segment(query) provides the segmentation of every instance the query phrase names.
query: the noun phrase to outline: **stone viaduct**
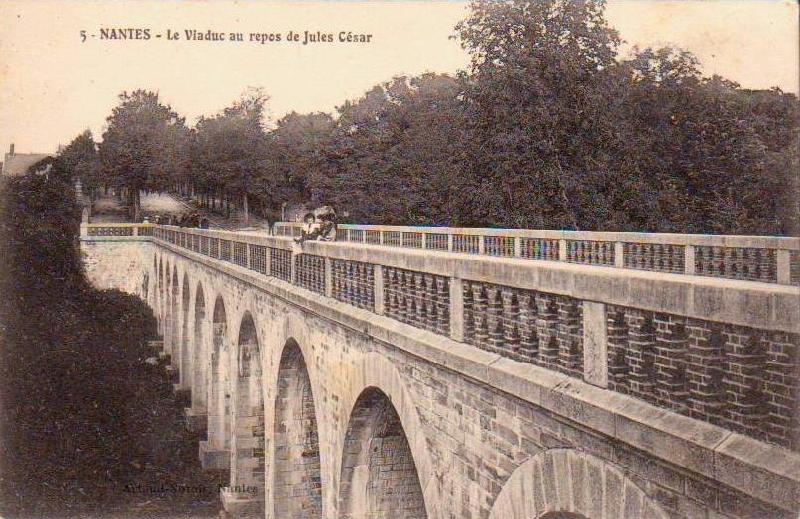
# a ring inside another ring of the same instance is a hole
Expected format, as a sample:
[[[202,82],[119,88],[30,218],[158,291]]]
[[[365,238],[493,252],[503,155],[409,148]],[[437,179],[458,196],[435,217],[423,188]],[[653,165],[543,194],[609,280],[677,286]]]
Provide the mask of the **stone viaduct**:
[[[800,436],[798,432],[798,350],[800,343],[799,240],[783,238],[342,226],[338,243],[308,242],[293,250],[293,225],[278,226],[275,236],[136,224],[83,224],[81,240],[88,276],[98,288],[115,287],[141,296],[157,315],[165,353],[178,373],[176,388],[187,400],[186,423],[206,432],[198,448],[203,468],[229,470],[230,486],[220,492],[225,510],[233,517],[379,519],[472,519],[797,517],[800,506]]]

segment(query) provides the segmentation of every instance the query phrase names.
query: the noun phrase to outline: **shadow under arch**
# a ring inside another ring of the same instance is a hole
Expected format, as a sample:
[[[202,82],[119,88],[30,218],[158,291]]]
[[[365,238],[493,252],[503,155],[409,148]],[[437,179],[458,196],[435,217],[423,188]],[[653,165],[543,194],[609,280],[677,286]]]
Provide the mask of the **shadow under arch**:
[[[173,263],[172,269],[171,297],[170,316],[169,341],[172,355],[171,357],[172,365],[180,368],[179,361],[180,352],[179,337],[179,319],[180,315],[179,308],[179,281],[177,265]]]
[[[163,331],[164,349],[168,354],[173,355],[171,339],[172,319],[172,283],[171,266],[168,259],[166,260],[164,273],[165,277],[164,286],[164,306],[162,310],[164,317]]]
[[[591,454],[573,449],[557,448],[544,451],[529,459],[515,470],[503,486],[493,505],[488,519],[600,519],[612,517],[637,519],[641,517],[664,519],[669,518],[656,502],[648,497],[639,487],[611,463]]]
[[[339,482],[339,496],[338,501],[339,517],[343,519],[424,519],[428,517],[422,488],[412,452],[398,413],[389,397],[377,387],[372,386],[365,389],[358,397],[350,415],[344,442]]]
[[[289,338],[284,345],[279,363],[274,406],[273,440],[274,444],[272,492],[274,508],[272,518],[300,519],[322,517],[322,490],[320,452],[315,400],[306,362],[299,345],[293,338]]]
[[[172,293],[171,286],[172,284],[171,267],[168,259],[166,259],[164,265],[164,294],[162,310],[163,318],[163,329],[162,333],[164,344],[164,350],[170,354],[172,353],[170,339],[171,321],[172,317],[171,313],[172,299]]]
[[[190,287],[188,273],[184,273],[181,291],[181,321],[179,370],[180,380],[180,387],[191,391],[192,387],[192,381],[194,374],[192,370],[191,355],[191,345],[189,341],[189,325]]]
[[[198,282],[196,287],[194,313],[194,319],[192,343],[192,370],[191,391],[192,407],[199,411],[205,411],[207,403],[206,384],[207,384],[206,369],[206,361],[207,357],[205,353],[206,349],[204,337],[204,326],[206,317],[205,302],[205,298],[202,283]]]
[[[158,252],[153,252],[153,267],[149,276],[150,284],[149,292],[148,292],[146,300],[149,305],[153,310],[156,315],[158,292]]]
[[[212,346],[210,363],[211,367],[211,374],[208,393],[208,443],[215,450],[227,450],[230,446],[230,422],[228,418],[230,414],[230,388],[228,376],[229,350],[227,343],[227,315],[223,298],[220,294],[215,300],[212,318]]]
[[[157,300],[156,315],[159,335],[163,338],[164,334],[164,308],[165,304],[164,275],[164,271],[163,258],[159,258],[159,264],[157,274]]]

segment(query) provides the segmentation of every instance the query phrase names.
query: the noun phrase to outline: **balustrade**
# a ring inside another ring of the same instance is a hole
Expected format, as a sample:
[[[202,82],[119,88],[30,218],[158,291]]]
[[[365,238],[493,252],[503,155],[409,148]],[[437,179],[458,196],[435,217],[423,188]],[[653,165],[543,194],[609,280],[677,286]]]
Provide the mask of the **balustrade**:
[[[296,277],[295,283],[304,288],[321,294],[325,293],[325,257],[308,254],[298,254],[294,256]]]
[[[331,296],[338,300],[360,308],[373,310],[375,302],[375,267],[371,264],[362,262],[333,259],[331,266]]]
[[[695,248],[695,274],[701,275],[775,283],[777,271],[775,250],[751,248],[743,248],[700,246]]]
[[[168,244],[290,283],[315,293],[484,350],[518,362],[536,364],[616,392],[627,394],[657,406],[785,447],[800,449],[798,402],[800,339],[797,321],[783,315],[800,312],[798,289],[782,285],[798,282],[798,252],[794,250],[673,243],[641,242],[479,234],[461,234],[407,230],[343,229],[346,242],[400,246],[410,250],[345,246],[336,243],[308,242],[301,253],[294,253],[289,239],[216,231],[154,227],[108,225],[89,227],[84,235],[98,240],[131,237]],[[637,297],[627,293],[638,283],[646,284]],[[711,276],[737,279],[736,284],[722,284]],[[692,301],[677,312],[679,296]],[[460,252],[496,258],[463,257]],[[288,227],[275,232],[281,236],[289,235]],[[662,289],[669,295],[648,297]]]
[[[292,266],[292,256],[291,251],[282,249],[270,248],[270,275],[289,282],[291,280]]]
[[[88,227],[88,236],[133,236],[134,229],[131,227],[123,227],[101,226],[94,227]]]
[[[690,235],[620,232],[543,231],[494,229],[465,229],[461,228],[385,226],[342,224],[337,231],[337,240],[358,243],[505,257],[516,257],[534,260],[555,261],[679,274],[697,275],[800,286],[800,239],[775,237]],[[299,234],[300,224],[279,222],[274,227],[275,236],[294,236]]]
[[[254,270],[263,274],[269,274],[268,260],[269,256],[267,247],[253,244],[249,244],[250,256],[250,269]]]
[[[399,321],[443,335],[448,336],[450,327],[449,320],[449,295],[448,278],[431,274],[384,266],[383,271],[385,307],[385,314]]]
[[[797,334],[764,330],[630,308],[612,307],[608,309],[608,356],[609,388],[619,392],[630,394],[671,410],[767,441],[798,449],[798,419],[794,409],[798,402],[796,369],[800,344]]]

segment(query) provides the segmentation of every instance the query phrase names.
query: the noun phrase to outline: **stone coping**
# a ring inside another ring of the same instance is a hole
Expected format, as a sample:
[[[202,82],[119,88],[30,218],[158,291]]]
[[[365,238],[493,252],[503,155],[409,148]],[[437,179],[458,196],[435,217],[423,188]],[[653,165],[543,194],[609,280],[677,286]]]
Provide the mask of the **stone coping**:
[[[453,340],[323,296],[271,277],[265,277],[250,270],[165,243],[159,246],[249,284],[293,306],[366,335],[383,343],[522,399],[572,421],[579,423],[675,466],[683,467],[761,500],[794,512],[800,506],[800,453],[756,440],[714,425],[659,408],[633,397],[598,388],[580,380],[536,365],[517,362]]]

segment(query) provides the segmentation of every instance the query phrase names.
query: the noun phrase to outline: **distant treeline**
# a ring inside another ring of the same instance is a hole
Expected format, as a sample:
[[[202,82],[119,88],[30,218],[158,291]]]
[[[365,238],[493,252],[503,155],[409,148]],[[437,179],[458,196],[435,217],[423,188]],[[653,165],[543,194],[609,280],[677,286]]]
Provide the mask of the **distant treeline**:
[[[276,220],[283,204],[306,202],[331,204],[355,222],[366,223],[744,234],[797,234],[800,107],[796,96],[779,90],[751,91],[720,77],[702,77],[695,57],[676,48],[636,49],[626,57],[619,55],[620,39],[604,18],[604,2],[564,0],[506,0],[472,3],[469,16],[455,27],[455,35],[471,56],[470,66],[455,77],[431,73],[415,77],[398,77],[372,88],[360,100],[345,102],[335,113],[289,114],[272,125],[263,124],[268,95],[255,89],[215,116],[201,117],[192,128],[153,92],[122,93],[97,149],[89,132],[78,137],[63,155],[78,164],[87,185],[123,187],[136,208],[139,190],[176,191],[193,195],[214,208],[235,206]]]

